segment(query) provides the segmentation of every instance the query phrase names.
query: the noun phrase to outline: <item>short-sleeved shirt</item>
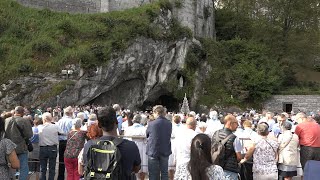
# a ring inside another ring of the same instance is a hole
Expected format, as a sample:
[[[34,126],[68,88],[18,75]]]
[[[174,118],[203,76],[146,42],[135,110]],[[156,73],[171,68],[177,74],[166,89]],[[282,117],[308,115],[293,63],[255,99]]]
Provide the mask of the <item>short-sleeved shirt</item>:
[[[86,135],[87,132],[85,131],[70,131],[68,135],[68,138],[66,148],[64,153],[64,157],[67,158],[77,158],[80,152],[84,146],[85,140],[87,136]]]
[[[243,148],[239,138],[237,136],[233,143],[234,149],[236,153],[241,152]]]
[[[320,147],[320,125],[315,122],[303,122],[299,124],[298,124],[295,130],[295,132],[298,136],[300,145],[314,147]]]
[[[255,150],[253,156],[253,172],[257,174],[264,175],[278,172],[277,166],[276,153],[278,149],[279,145],[276,141],[268,139],[262,139],[257,142],[255,146]]]
[[[46,123],[41,126],[38,126],[39,134],[39,145],[42,146],[48,146],[57,145],[59,144],[58,135],[59,133],[63,133],[63,132],[59,127],[58,125],[49,123]]]
[[[129,180],[131,176],[132,171],[134,166],[138,166],[141,164],[141,160],[139,152],[137,145],[133,142],[125,139],[124,138],[122,143],[118,145],[118,148],[121,154],[121,160],[122,170],[123,172],[121,180]],[[84,147],[83,156],[84,165],[88,164],[87,163],[87,158],[86,156],[91,145],[93,145],[95,141],[91,140],[89,140],[85,145]],[[104,136],[100,138],[98,139],[100,140],[111,140],[115,137],[109,136]]]
[[[10,174],[10,170],[7,164],[6,156],[7,156],[12,153],[13,150],[15,150],[16,146],[11,140],[5,138],[0,141],[0,179],[6,179],[4,180],[10,179],[11,175]]]

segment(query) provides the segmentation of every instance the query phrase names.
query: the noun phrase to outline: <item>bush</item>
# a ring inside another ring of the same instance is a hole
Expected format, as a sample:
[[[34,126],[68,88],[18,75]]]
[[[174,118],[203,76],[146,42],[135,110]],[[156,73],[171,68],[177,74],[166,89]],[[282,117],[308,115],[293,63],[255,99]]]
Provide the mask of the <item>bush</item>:
[[[21,64],[18,70],[19,73],[23,73],[23,74],[32,72],[32,67],[28,64]]]
[[[8,23],[6,19],[1,17],[0,18],[0,35],[6,31],[8,27]]]
[[[54,46],[49,40],[45,39],[40,39],[32,44],[32,48],[33,58],[37,59],[38,60],[47,60],[56,53],[54,52],[56,51]]]
[[[160,2],[160,8],[163,9],[172,11],[173,7],[172,3],[168,0],[160,0],[159,4]]]
[[[192,36],[192,31],[187,27],[182,26],[178,21],[178,20],[173,18],[170,25],[170,31],[168,35],[166,35],[166,39],[170,41],[186,38],[191,38]]]
[[[183,7],[184,0],[174,0],[174,6],[179,9]]]
[[[99,43],[96,43],[92,45],[90,49],[93,54],[99,62],[104,62],[105,60],[104,48],[103,44]]]
[[[77,36],[78,32],[78,31],[71,21],[67,20],[64,20],[58,24],[57,27],[59,29],[63,31],[63,33],[71,37],[73,37]]]

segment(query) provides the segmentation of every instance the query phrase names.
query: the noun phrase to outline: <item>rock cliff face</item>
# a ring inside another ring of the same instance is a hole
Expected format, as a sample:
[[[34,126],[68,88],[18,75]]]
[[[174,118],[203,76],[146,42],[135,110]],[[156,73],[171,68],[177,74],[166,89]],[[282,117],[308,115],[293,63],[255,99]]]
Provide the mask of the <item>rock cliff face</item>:
[[[172,92],[168,86],[168,82],[181,82],[181,72],[184,68],[186,64],[186,58],[189,47],[194,43],[200,44],[198,41],[186,38],[173,41],[162,41],[139,37],[133,41],[127,49],[115,58],[110,60],[108,64],[90,69],[81,69],[79,64],[66,64],[65,70],[72,70],[72,74],[66,77],[61,74],[52,74],[48,73],[42,74],[31,74],[10,81],[6,84],[2,84],[0,91],[0,109],[9,109],[17,105],[32,106],[48,106],[77,104],[81,105],[89,103],[107,105],[118,103],[125,107],[132,109],[138,109],[150,102],[156,102],[161,97],[168,97],[174,99]],[[192,108],[196,105],[201,89],[201,84],[210,69],[205,63],[199,67],[195,77],[192,81],[196,86],[195,91],[187,95]],[[169,30],[166,27],[176,13],[182,13],[174,11],[169,11],[158,17],[154,24],[164,27],[163,31]],[[204,26],[214,30],[213,24]],[[170,104],[172,101],[163,100]],[[182,21],[187,19],[178,19]],[[175,110],[179,110],[177,106]],[[204,33],[205,36],[209,35]]]
[[[98,68],[96,76],[88,78],[81,78],[77,83],[75,87],[77,89],[71,97],[66,97],[67,102],[76,99],[78,104],[84,104],[88,102],[92,102],[102,104],[111,104],[117,102],[129,108],[134,108],[142,105],[144,101],[154,100],[167,92],[162,85],[171,78],[177,78],[177,73],[183,69],[188,48],[190,44],[190,40],[182,40],[170,43],[166,42],[156,42],[150,39],[139,38],[128,48],[123,56],[113,61],[106,67],[102,67]]]
[[[173,42],[161,42],[141,37],[135,40],[122,56],[113,60],[106,66],[97,67],[97,70],[90,73],[83,73],[82,70],[75,66],[74,72],[68,80],[74,83],[63,84],[66,80],[59,75],[45,74],[36,76],[22,77],[12,81],[8,84],[2,86],[2,98],[0,101],[1,106],[0,109],[10,108],[10,105],[22,104],[23,105],[57,105],[96,103],[108,105],[114,103],[119,103],[126,107],[136,109],[142,105],[146,101],[153,101],[161,96],[170,93],[165,87],[164,83],[171,79],[177,78],[178,73],[184,68],[186,53],[192,41],[185,39]],[[48,99],[40,100],[50,91],[56,86],[62,85],[65,86],[59,97],[48,97]]]

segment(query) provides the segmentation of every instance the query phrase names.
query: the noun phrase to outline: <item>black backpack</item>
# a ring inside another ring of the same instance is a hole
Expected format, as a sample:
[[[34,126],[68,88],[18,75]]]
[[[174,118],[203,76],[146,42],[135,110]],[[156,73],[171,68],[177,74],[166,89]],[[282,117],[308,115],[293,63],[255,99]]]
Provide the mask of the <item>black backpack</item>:
[[[226,158],[225,151],[225,145],[228,140],[233,136],[235,135],[231,133],[225,139],[221,139],[219,136],[219,132],[221,131],[216,131],[212,138],[211,153],[211,158],[213,163],[222,167],[224,167]]]
[[[114,140],[94,140],[94,144],[91,145],[88,151],[87,156],[87,162],[85,170],[85,174],[84,178],[87,180],[95,179],[99,180],[100,179],[104,179],[117,180],[121,179],[122,174],[121,159],[121,154],[118,148],[118,145],[122,143],[124,139],[116,138],[112,139]]]

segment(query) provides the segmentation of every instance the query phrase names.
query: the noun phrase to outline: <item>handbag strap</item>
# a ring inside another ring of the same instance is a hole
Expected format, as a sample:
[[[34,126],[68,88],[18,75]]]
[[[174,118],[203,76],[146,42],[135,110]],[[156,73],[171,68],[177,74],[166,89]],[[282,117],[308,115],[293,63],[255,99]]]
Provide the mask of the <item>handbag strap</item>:
[[[276,156],[277,154],[275,150],[271,144],[265,139],[264,139],[267,143],[272,149],[274,152]]]
[[[77,132],[73,134],[68,140],[68,141],[74,137],[79,131],[75,131]]]
[[[291,137],[289,141],[287,142],[286,143],[284,147],[280,149],[280,151],[278,152],[280,152],[286,148],[289,144],[291,141],[293,137],[293,134],[291,132]]]

